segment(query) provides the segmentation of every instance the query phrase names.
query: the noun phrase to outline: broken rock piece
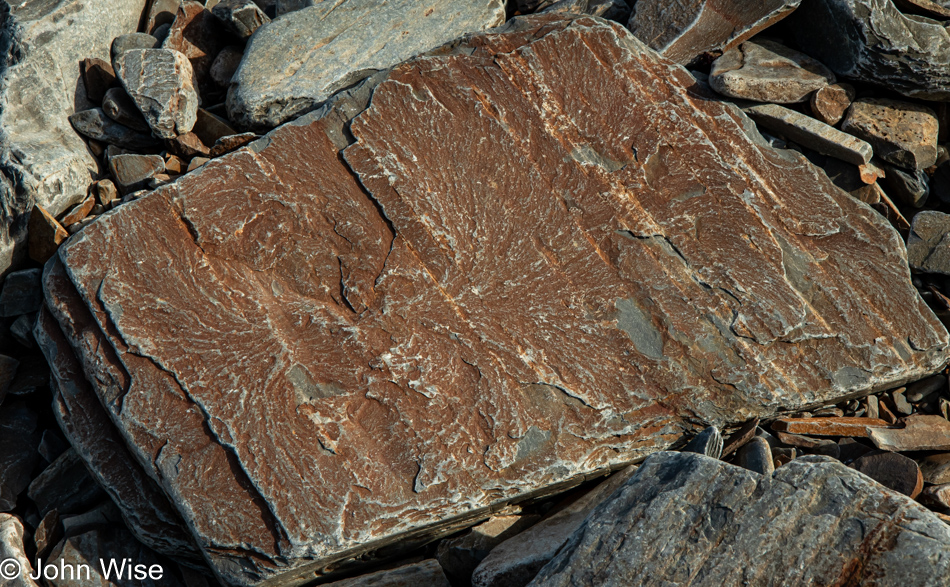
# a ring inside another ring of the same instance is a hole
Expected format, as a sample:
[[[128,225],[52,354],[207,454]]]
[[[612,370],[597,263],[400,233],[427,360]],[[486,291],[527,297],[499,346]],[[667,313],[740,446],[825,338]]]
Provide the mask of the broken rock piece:
[[[950,215],[934,210],[925,210],[914,215],[907,243],[907,256],[910,267],[922,272],[950,275]]]
[[[382,3],[375,0],[351,0],[342,4],[336,0],[323,0],[298,11],[291,17],[279,19],[263,26],[249,41],[242,61],[232,79],[227,104],[230,119],[247,130],[258,130],[272,127],[314,109],[338,90],[353,84],[376,70],[386,69],[414,55],[446,43],[466,33],[497,26],[505,20],[504,3],[500,0],[472,0],[462,3],[452,0],[392,0]]]
[[[765,128],[783,135],[792,140],[823,154],[857,165],[867,164],[873,156],[873,147],[868,143],[803,114],[776,104],[764,104],[745,108],[744,112]]]
[[[937,157],[938,123],[936,113],[928,107],[903,101],[865,98],[855,101],[851,106],[842,124],[842,130],[869,142],[873,147],[876,155],[889,162],[910,169],[924,169],[934,164]]]
[[[156,136],[168,139],[189,132],[195,124],[199,102],[194,74],[191,64],[184,54],[170,49],[135,49],[126,51],[115,58],[116,72],[124,88],[138,107]]]
[[[726,51],[787,16],[799,6],[801,0],[688,0],[673,2],[666,0],[640,0],[634,4],[634,10],[628,25],[631,31],[640,39],[663,56],[685,65],[690,64],[703,54]]]
[[[772,41],[763,40],[758,42],[749,41],[727,51],[713,63],[709,78],[709,84],[716,92],[729,97],[755,101],[787,104],[805,101],[813,93],[835,82],[834,74],[819,62],[799,52]]]
[[[85,315],[82,328],[63,328],[83,372],[135,459],[163,488],[222,580],[233,585],[303,584],[329,563],[415,535],[438,536],[486,518],[505,502],[546,494],[623,465],[699,431],[698,422],[722,426],[902,384],[934,372],[948,361],[948,334],[911,285],[900,238],[876,213],[838,189],[801,155],[769,148],[739,109],[709,98],[684,69],[656,55],[621,27],[599,19],[538,15],[460,40],[455,48],[412,60],[343,93],[324,107],[103,216],[72,237],[60,252],[65,283],[44,293],[60,324]],[[613,105],[609,116],[583,104]],[[459,160],[456,153],[467,144],[473,156]]]
[[[658,587],[672,584],[713,587],[871,584],[896,587],[909,584],[943,586],[950,584],[950,527],[919,504],[826,457],[806,456],[776,469],[771,478],[693,453],[661,453],[649,457],[629,482],[600,506],[530,585],[534,587]],[[747,565],[736,561],[755,561]]]

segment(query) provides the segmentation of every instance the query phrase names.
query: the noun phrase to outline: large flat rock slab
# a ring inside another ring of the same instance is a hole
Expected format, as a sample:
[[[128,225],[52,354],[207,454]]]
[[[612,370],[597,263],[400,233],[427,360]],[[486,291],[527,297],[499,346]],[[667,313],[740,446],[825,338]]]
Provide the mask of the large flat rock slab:
[[[26,256],[25,233],[30,210],[34,201],[56,216],[82,199],[99,170],[95,159],[68,121],[69,114],[90,107],[80,75],[80,62],[87,57],[109,60],[109,48],[113,37],[136,30],[146,0],[28,0],[0,3],[0,200],[3,212],[0,216],[0,273]]]
[[[439,46],[465,34],[500,25],[505,21],[505,8],[502,0],[471,0],[464,2],[445,0],[322,0],[263,25],[250,40],[240,65],[232,78],[227,103],[231,121],[253,130],[270,128],[315,108],[337,91],[353,84],[373,72],[391,67],[415,55]]]
[[[950,585],[950,527],[926,508],[828,457],[806,456],[779,468],[769,477],[703,456],[687,453],[660,453],[650,457],[623,487],[596,509],[554,559],[540,571],[530,587],[606,587],[686,585],[708,587],[831,585],[871,585],[885,587]]]
[[[507,502],[554,491],[669,446],[688,432],[890,387],[934,371],[947,362],[948,334],[912,288],[902,242],[881,216],[840,190],[800,155],[770,149],[741,111],[708,96],[684,69],[654,53],[622,27],[599,19],[540,15],[516,20],[495,32],[470,36],[453,50],[415,59],[254,142],[98,219],[58,249],[68,286],[46,289],[47,303],[57,317],[89,313],[82,326],[62,329],[83,370],[136,460],[170,497],[221,578],[234,585],[302,584],[330,562],[410,536],[435,533],[482,519]]]

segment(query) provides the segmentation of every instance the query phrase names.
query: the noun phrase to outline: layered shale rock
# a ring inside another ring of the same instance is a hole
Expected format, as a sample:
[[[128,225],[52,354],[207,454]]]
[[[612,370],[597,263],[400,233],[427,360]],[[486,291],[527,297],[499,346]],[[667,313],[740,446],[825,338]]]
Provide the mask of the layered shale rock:
[[[88,57],[109,60],[109,44],[115,36],[136,28],[146,0],[98,0],[94,3],[77,0],[27,0],[19,2],[0,2],[0,205],[0,272],[6,271],[14,262],[25,257],[26,226],[31,206],[35,202],[57,215],[82,199],[99,166],[81,138],[72,131],[67,117],[76,110],[90,107],[80,76],[79,62]]]
[[[628,26],[638,38],[668,58],[687,65],[706,53],[719,53],[735,46],[787,16],[799,6],[802,0],[684,0],[673,2],[666,0],[639,0],[635,5]]]
[[[506,17],[502,0],[473,0],[469,2],[446,0],[324,0],[295,12],[293,16],[263,25],[249,42],[242,62],[234,76],[228,96],[228,112],[234,122],[248,129],[269,128],[313,109],[337,91],[358,81],[374,71],[386,69],[412,56],[450,41],[463,34],[501,25]]]
[[[170,498],[218,575],[233,585],[310,582],[328,563],[411,536],[436,536],[487,517],[505,502],[550,493],[658,450],[707,425],[732,423],[895,385],[931,372],[947,362],[948,334],[911,287],[903,245],[881,216],[841,191],[797,153],[772,150],[738,109],[711,99],[685,70],[654,53],[620,26],[587,16],[574,20],[544,15],[522,19],[378,74],[333,99],[323,108],[98,219],[60,248],[61,279],[52,285],[56,262],[47,267],[45,297],[84,373],[53,369],[59,387],[90,385],[137,462]]]
[[[950,59],[950,33],[941,22],[913,14],[903,14],[892,0],[815,0],[804,4],[794,16],[793,30],[803,50],[819,60],[843,77],[879,84],[904,95],[923,99],[945,101],[950,99],[950,70],[946,67]]]
[[[661,453],[648,458],[631,480],[592,514],[551,563],[541,570],[531,587],[607,587],[685,585],[699,587],[831,585],[874,585],[885,587],[950,585],[950,528],[934,514],[908,498],[888,490],[864,476],[827,457],[807,456],[781,467],[768,477],[699,455],[687,453]]]

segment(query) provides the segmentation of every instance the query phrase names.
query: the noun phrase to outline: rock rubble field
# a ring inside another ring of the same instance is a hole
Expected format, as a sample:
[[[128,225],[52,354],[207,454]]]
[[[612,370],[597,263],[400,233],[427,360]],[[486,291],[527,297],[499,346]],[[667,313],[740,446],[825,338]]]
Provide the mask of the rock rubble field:
[[[299,587],[485,587],[950,585],[950,3],[926,0],[468,0],[29,0],[0,2],[0,584],[15,587]],[[158,574],[111,573],[101,561],[125,561]]]

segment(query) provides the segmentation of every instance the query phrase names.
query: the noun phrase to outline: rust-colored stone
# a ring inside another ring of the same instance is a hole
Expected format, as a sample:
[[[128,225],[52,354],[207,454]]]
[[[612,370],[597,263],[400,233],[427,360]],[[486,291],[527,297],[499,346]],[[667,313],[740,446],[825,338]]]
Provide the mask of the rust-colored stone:
[[[40,205],[35,204],[31,212],[28,225],[28,241],[30,258],[40,263],[45,263],[56,251],[59,246],[69,235],[56,219]]]
[[[830,85],[820,89],[811,96],[810,103],[811,109],[816,118],[830,125],[835,125],[843,118],[855,97],[855,89],[851,85],[842,83]]]
[[[75,206],[64,216],[63,216],[61,224],[65,227],[80,221],[85,218],[96,204],[96,199],[94,195],[90,195],[84,200]]]
[[[931,415],[917,414],[901,420],[903,428],[890,428],[870,431],[869,437],[876,447],[886,450],[895,451],[950,450],[950,422],[938,415]]]
[[[364,83],[326,106],[101,217],[72,238],[59,253],[71,286],[46,290],[48,304],[91,317],[83,326],[65,332],[100,400],[136,458],[172,499],[222,580],[237,585],[308,583],[321,566],[415,534],[431,536],[473,523],[507,502],[553,491],[668,446],[710,424],[728,425],[895,386],[933,372],[947,361],[948,334],[912,288],[900,239],[879,216],[841,191],[799,154],[774,150],[759,140],[751,122],[734,107],[709,98],[685,70],[651,52],[621,27],[601,20],[540,15],[465,40],[455,49],[397,66],[370,94]]]
[[[189,60],[198,82],[199,94],[203,97],[210,95],[218,89],[210,73],[211,67],[217,54],[227,43],[220,21],[201,3],[187,0],[180,4],[168,35],[161,46],[166,49],[172,49],[183,53]]]
[[[807,418],[785,419],[776,420],[772,425],[772,429],[778,432],[803,435],[828,436],[867,437],[870,433],[869,429],[873,428],[886,427],[890,424],[881,419],[854,417],[820,417],[818,418]]]

